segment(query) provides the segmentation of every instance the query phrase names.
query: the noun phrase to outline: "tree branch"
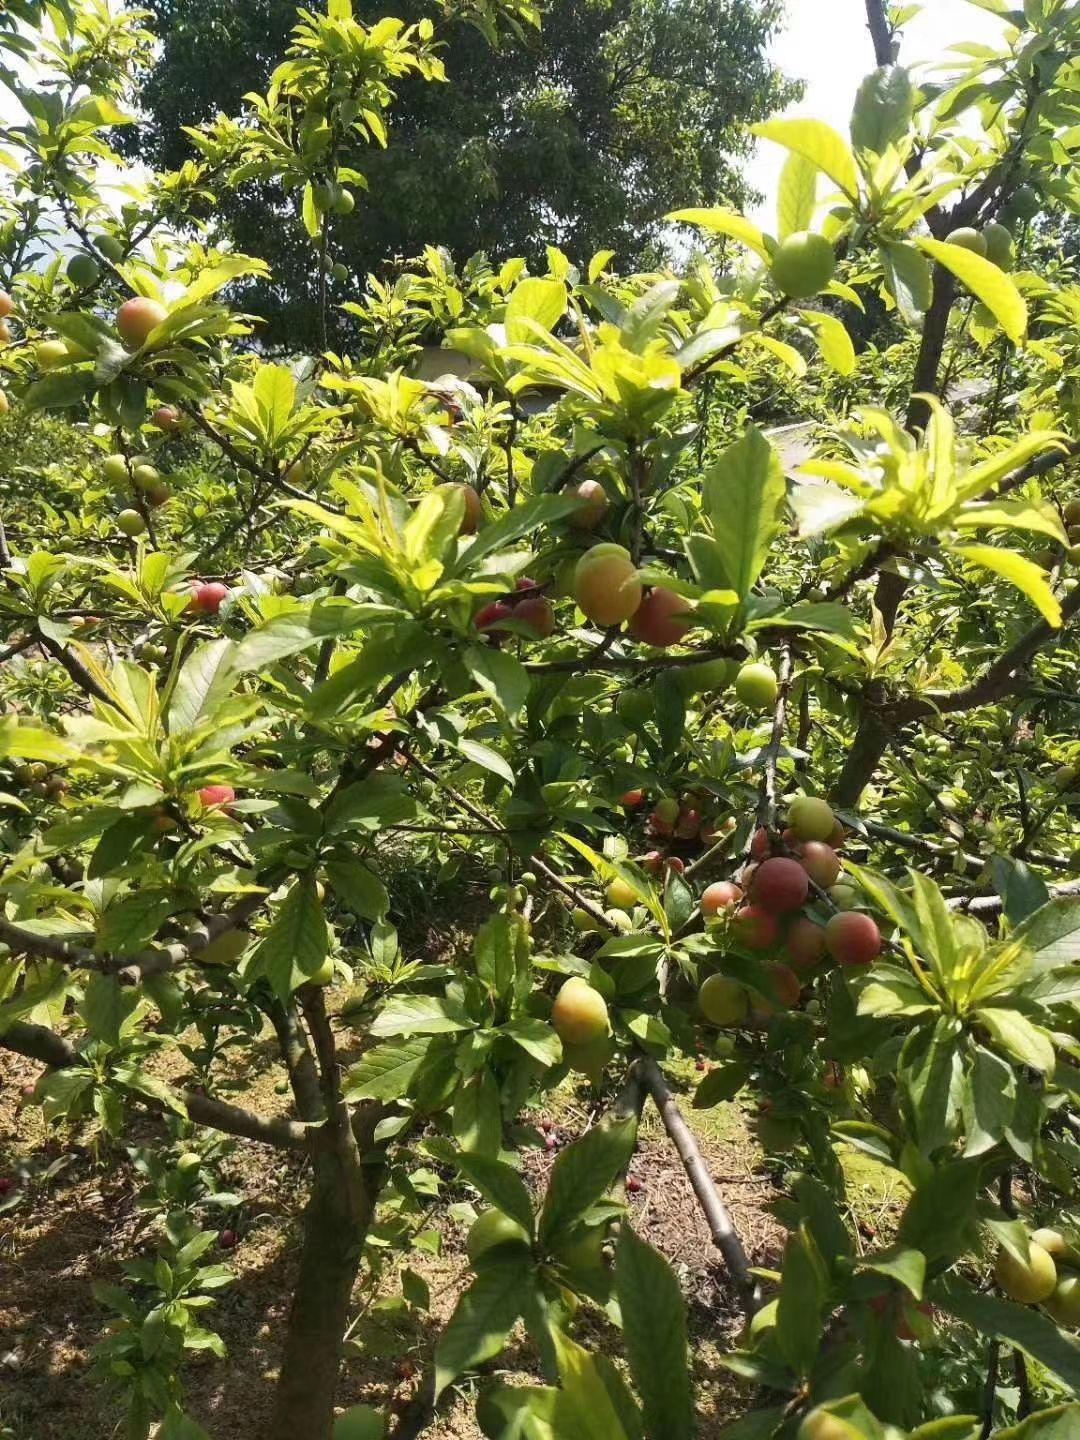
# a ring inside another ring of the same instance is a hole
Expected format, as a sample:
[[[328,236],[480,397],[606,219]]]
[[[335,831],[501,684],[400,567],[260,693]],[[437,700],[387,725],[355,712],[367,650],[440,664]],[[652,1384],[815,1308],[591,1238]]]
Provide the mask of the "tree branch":
[[[182,1102],[190,1119],[198,1124],[280,1149],[308,1150],[311,1136],[306,1126],[284,1119],[267,1119],[222,1101],[216,1100],[194,1089],[176,1093],[177,1100]],[[54,1069],[67,1069],[83,1063],[83,1056],[61,1036],[47,1027],[16,1021],[0,1033],[0,1047],[39,1061]],[[166,1105],[140,1093],[129,1091],[139,1103],[157,1112],[167,1109]]]

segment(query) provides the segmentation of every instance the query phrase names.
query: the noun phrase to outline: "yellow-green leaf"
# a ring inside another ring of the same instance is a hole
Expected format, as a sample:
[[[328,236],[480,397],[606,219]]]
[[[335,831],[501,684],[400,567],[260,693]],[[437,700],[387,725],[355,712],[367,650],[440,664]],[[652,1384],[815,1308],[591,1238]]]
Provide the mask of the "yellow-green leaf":
[[[837,317],[815,310],[801,310],[802,317],[815,328],[822,357],[830,367],[842,376],[849,376],[855,372],[857,362],[853,344],[845,326]]]
[[[789,156],[782,170],[778,194],[778,238],[782,241],[795,233],[810,229],[815,208],[818,174],[818,166],[801,153],[793,152]]]
[[[1061,545],[1068,544],[1068,538],[1056,509],[1049,502],[1020,499],[1002,499],[967,506],[956,515],[954,524],[960,528],[1000,528],[1032,531],[1046,535]]]
[[[927,238],[918,238],[914,241],[921,251],[946,268],[992,312],[1008,338],[1018,345],[1025,339],[1028,322],[1027,305],[1011,277],[990,261],[963,247]]]
[[[854,157],[850,146],[834,128],[822,121],[814,119],[775,119],[751,127],[754,134],[777,143],[809,160],[833,180],[851,200],[856,201],[858,197],[858,174]]]
[[[950,547],[954,553],[974,564],[994,572],[1020,589],[1032,602],[1052,627],[1060,628],[1062,621],[1061,605],[1048,584],[1043,569],[1029,559],[1014,552],[990,546],[971,545]]]
[[[764,233],[750,221],[738,213],[721,208],[693,208],[673,212],[666,216],[668,220],[690,224],[714,234],[721,234],[740,241],[767,262],[771,259],[770,250]]]
[[[798,378],[802,378],[807,373],[807,365],[805,359],[794,347],[771,336],[757,333],[747,337],[746,345],[752,343],[768,350],[773,354]]]

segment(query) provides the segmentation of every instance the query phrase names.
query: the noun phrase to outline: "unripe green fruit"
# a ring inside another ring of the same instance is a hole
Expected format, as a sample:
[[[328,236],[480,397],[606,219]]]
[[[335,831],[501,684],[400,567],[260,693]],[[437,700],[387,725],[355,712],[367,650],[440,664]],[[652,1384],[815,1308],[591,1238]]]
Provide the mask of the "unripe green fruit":
[[[582,978],[574,976],[565,981],[556,998],[551,1015],[551,1024],[561,1039],[575,1045],[586,1044],[607,1034],[609,1026],[608,1011],[603,996]]]
[[[776,674],[768,665],[761,663],[749,663],[740,669],[735,681],[735,690],[738,700],[750,710],[766,710],[775,704],[778,693],[778,682]]]
[[[96,247],[100,254],[113,263],[121,261],[125,253],[123,243],[117,238],[110,235],[99,235],[95,241]]]
[[[111,485],[118,486],[127,483],[129,476],[128,462],[125,456],[121,454],[114,454],[106,457],[102,467],[104,477]]]
[[[605,1263],[604,1248],[606,1233],[604,1226],[593,1226],[587,1228],[568,1242],[561,1244],[556,1251],[556,1257],[563,1266],[574,1272],[594,1272],[603,1268]]]
[[[795,1440],[861,1440],[863,1432],[850,1424],[842,1418],[822,1409],[816,1409],[803,1418]]]
[[[951,232],[946,238],[947,243],[967,250],[979,256],[985,256],[987,252],[987,243],[983,235],[972,227],[959,227]]]
[[[1056,1267],[1052,1256],[1039,1244],[1031,1242],[1029,1246],[1029,1261],[1025,1264],[1003,1248],[999,1254],[994,1273],[997,1284],[1012,1299],[1022,1303],[1031,1304],[1046,1300],[1054,1293],[1058,1280]]]
[[[601,626],[612,626],[630,619],[641,603],[642,587],[636,566],[625,548],[615,544],[600,544],[589,550],[578,563],[575,574],[574,593],[577,604],[589,619]]]
[[[688,697],[708,692],[717,692],[726,688],[731,682],[738,667],[736,663],[733,671],[732,662],[724,659],[715,659],[680,669],[676,672],[683,694]]]
[[[116,524],[123,534],[132,538],[142,535],[146,530],[146,524],[144,519],[138,511],[133,509],[124,509],[116,516]]]
[[[1073,1329],[1080,1328],[1080,1275],[1070,1274],[1059,1280],[1052,1295],[1043,1302],[1043,1308],[1059,1324]]]
[[[1008,204],[1011,211],[1020,218],[1024,220],[1030,220],[1039,214],[1042,202],[1038,193],[1033,187],[1025,185],[1018,188],[1010,198]]]
[[[80,288],[88,288],[96,283],[100,277],[100,267],[93,257],[85,253],[80,252],[73,255],[67,263],[67,276],[72,283]]]
[[[615,908],[604,911],[604,917],[609,927],[621,934],[629,934],[633,928],[633,922],[631,916],[624,910]]]
[[[602,1035],[593,1040],[582,1044],[574,1044],[563,1040],[563,1060],[571,1071],[584,1074],[596,1085],[600,1085],[605,1069],[615,1054],[615,1045],[610,1036]]]
[[[828,889],[828,896],[838,910],[846,911],[855,909],[859,901],[859,891],[853,886],[844,882],[839,882]]]
[[[619,719],[630,728],[639,728],[648,722],[653,716],[655,708],[653,693],[649,690],[640,688],[625,688],[616,699],[615,712]]]
[[[714,974],[705,980],[698,993],[698,1003],[702,1014],[709,1023],[722,1027],[740,1024],[746,1017],[749,1007],[748,997],[742,986],[726,975]]]
[[[768,1154],[782,1154],[794,1149],[801,1137],[801,1131],[797,1121],[789,1117],[782,1117],[771,1114],[762,1114],[757,1118],[756,1127],[759,1143]]]
[[[201,1156],[196,1152],[186,1152],[178,1158],[177,1165],[177,1169],[182,1173],[190,1172],[198,1169],[201,1164]]]
[[[582,907],[575,907],[572,912],[571,917],[574,927],[580,934],[596,932],[598,926],[597,922],[591,914]]]
[[[835,257],[832,246],[824,236],[802,231],[789,236],[780,246],[771,261],[771,274],[776,285],[787,296],[797,299],[807,299],[823,291],[831,280],[835,270]]]
[[[619,878],[614,878],[609,884],[606,891],[606,900],[608,905],[620,910],[632,910],[638,902],[638,897],[633,887],[627,882]]]
[[[35,349],[35,358],[39,369],[43,371],[50,371],[66,364],[70,361],[71,356],[67,346],[62,340],[47,340],[38,343]]]
[[[466,1248],[469,1259],[474,1264],[491,1250],[505,1245],[518,1247],[527,1246],[531,1243],[528,1233],[512,1218],[495,1209],[487,1209],[479,1215],[470,1228],[466,1242]]]
[[[343,284],[348,281],[350,273],[348,268],[345,264],[338,262],[333,265],[331,272],[332,277],[336,283]]]
[[[355,208],[355,198],[352,192],[344,187],[339,187],[333,197],[331,207],[333,213],[344,216],[352,213]]]
[[[984,227],[982,232],[985,245],[986,258],[1004,270],[1011,270],[1014,262],[1013,241],[1012,231],[998,222],[991,222]]]
[[[335,973],[335,967],[332,957],[327,956],[321,966],[311,975],[307,977],[306,983],[324,988],[332,983]]]
[[[833,832],[836,822],[834,813],[826,801],[817,797],[799,796],[790,805],[788,811],[788,825],[800,842],[825,842]]]
[[[251,938],[247,931],[240,929],[232,929],[214,938],[205,948],[197,958],[203,963],[231,966],[237,963],[246,950]]]
[[[160,472],[152,465],[143,463],[136,465],[132,471],[132,481],[139,490],[146,492],[152,490],[161,482]]]

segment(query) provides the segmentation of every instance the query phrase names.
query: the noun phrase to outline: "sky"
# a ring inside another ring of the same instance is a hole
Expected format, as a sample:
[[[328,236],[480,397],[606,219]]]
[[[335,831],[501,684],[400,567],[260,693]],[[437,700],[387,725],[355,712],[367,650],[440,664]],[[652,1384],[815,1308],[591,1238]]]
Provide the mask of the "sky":
[[[822,118],[846,136],[855,94],[862,79],[875,67],[873,47],[866,25],[864,0],[787,0],[787,24],[771,45],[771,57],[787,75],[807,81],[805,98],[784,113]],[[1002,20],[964,0],[925,0],[921,13],[905,25],[899,62],[913,67],[946,59],[949,46],[964,40],[992,44],[1001,42]],[[775,220],[775,190],[787,151],[772,143],[761,141],[746,174],[751,184],[769,198],[751,215],[759,224],[771,229]]]

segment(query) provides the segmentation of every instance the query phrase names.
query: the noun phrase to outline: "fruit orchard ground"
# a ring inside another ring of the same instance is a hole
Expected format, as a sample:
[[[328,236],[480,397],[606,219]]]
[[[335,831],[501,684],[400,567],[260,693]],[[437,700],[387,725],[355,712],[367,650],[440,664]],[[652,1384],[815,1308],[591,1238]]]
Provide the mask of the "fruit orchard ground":
[[[136,1206],[140,1178],[126,1161],[97,1167],[89,1150],[47,1136],[38,1110],[21,1110],[18,1093],[37,1069],[16,1055],[0,1058],[0,1174],[28,1170],[20,1204],[0,1215],[0,1363],[4,1368],[0,1413],[2,1440],[85,1440],[110,1434],[117,1415],[105,1389],[90,1372],[90,1353],[105,1317],[90,1291],[95,1280],[116,1280],[122,1260],[152,1249],[147,1218]],[[184,1370],[191,1410],[216,1438],[250,1435],[256,1418],[267,1413],[299,1238],[298,1218],[304,1190],[301,1161],[291,1156],[268,1158],[265,1148],[241,1140],[223,1165],[226,1182],[243,1199],[239,1212],[224,1212],[222,1225],[236,1223],[242,1239],[230,1258],[239,1276],[211,1314],[229,1349],[228,1362],[196,1358]],[[630,1199],[636,1230],[671,1259],[687,1296],[702,1415],[704,1440],[742,1410],[737,1390],[717,1364],[715,1316],[724,1315],[729,1339],[741,1325],[724,1274],[677,1158],[651,1110],[646,1110],[642,1144],[630,1172],[644,1188]],[[468,1275],[464,1254],[465,1226],[445,1220],[445,1249],[439,1258],[414,1251],[410,1263],[432,1288],[431,1324],[387,1332],[388,1354],[358,1356],[345,1363],[340,1400],[381,1405],[391,1398],[407,1399]],[[776,1192],[770,1169],[736,1104],[698,1113],[683,1105],[755,1264],[777,1266],[783,1233],[767,1208]],[[568,1141],[592,1124],[602,1108],[590,1088],[567,1083],[531,1121],[549,1123],[558,1141]],[[889,1223],[891,1192],[874,1167],[855,1163],[850,1172],[864,1234]],[[435,1440],[478,1440],[471,1399],[467,1394],[427,1433]],[[280,1074],[266,1058],[246,1093],[253,1108],[268,1115],[281,1111]],[[530,1188],[542,1191],[553,1157],[538,1149],[525,1159]],[[518,1380],[535,1378],[535,1357],[524,1342],[510,1352]],[[446,1191],[422,1223],[433,1228],[460,1193]],[[397,1368],[405,1357],[416,1366],[416,1379],[401,1378]],[[604,1322],[596,1319],[590,1339],[604,1346]],[[149,1124],[134,1142],[149,1139]]]

